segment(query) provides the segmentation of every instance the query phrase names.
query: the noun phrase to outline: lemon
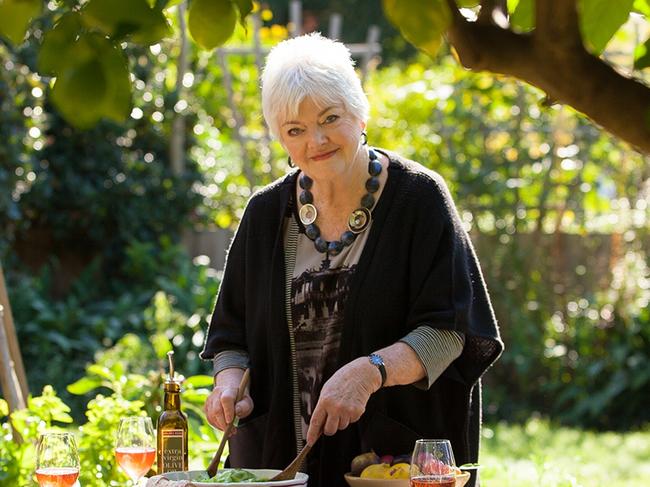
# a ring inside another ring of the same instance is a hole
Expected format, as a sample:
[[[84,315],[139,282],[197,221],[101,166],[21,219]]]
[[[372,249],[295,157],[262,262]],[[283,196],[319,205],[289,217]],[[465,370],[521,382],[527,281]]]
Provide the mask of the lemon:
[[[392,466],[391,466],[389,471],[389,475],[391,479],[409,479],[410,464],[404,463],[398,463]]]
[[[390,465],[383,463],[378,464],[373,464],[366,467],[362,472],[360,476],[362,478],[382,479],[389,478]]]
[[[202,47],[206,49],[212,49],[226,42],[230,37],[234,31],[237,19],[237,14],[232,0],[193,0],[190,5],[188,21],[189,30],[194,40]]]

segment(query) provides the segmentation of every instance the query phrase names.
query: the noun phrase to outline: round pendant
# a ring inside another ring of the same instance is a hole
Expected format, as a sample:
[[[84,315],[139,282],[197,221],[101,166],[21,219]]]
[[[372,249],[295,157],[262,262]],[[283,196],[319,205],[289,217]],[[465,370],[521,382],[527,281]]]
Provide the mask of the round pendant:
[[[317,211],[316,207],[312,204],[305,204],[300,208],[299,213],[299,217],[304,226],[314,223],[317,217]]]
[[[350,215],[348,222],[348,228],[354,233],[358,234],[364,231],[369,225],[371,221],[371,214],[369,209],[362,207],[353,211]]]

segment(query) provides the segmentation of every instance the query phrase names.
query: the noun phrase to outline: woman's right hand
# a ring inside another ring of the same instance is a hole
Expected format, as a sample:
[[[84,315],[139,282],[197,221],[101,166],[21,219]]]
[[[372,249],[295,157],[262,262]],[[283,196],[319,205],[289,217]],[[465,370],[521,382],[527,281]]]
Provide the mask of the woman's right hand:
[[[242,399],[235,405],[239,384],[244,373],[244,369],[234,368],[229,368],[223,370],[217,374],[213,390],[207,399],[204,408],[208,422],[215,427],[223,431],[235,416],[242,418],[249,416],[253,409],[253,402],[249,392],[249,388],[247,385]]]

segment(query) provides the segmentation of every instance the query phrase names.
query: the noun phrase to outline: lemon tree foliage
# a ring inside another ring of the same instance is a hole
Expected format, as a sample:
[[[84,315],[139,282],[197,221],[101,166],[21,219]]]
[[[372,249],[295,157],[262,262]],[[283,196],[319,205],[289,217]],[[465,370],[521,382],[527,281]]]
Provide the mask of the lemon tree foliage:
[[[102,118],[120,122],[125,120],[132,108],[132,96],[130,63],[124,47],[126,43],[146,46],[175,35],[171,19],[179,1],[151,0],[90,0],[86,2],[79,1],[50,3],[47,9],[54,8],[54,25],[37,35],[42,38],[38,60],[39,74],[52,77],[52,101],[67,121],[78,128],[86,129],[92,127]],[[238,18],[243,23],[253,7],[252,0],[192,0],[189,11],[189,30],[200,47],[211,49],[226,42],[232,34]],[[0,0],[0,38],[17,47],[23,42],[32,24],[43,12],[44,2],[39,0]]]
[[[40,0],[2,0],[0,3],[0,32],[9,39],[12,43],[17,44],[23,40],[28,26],[32,19],[40,14],[44,3]]]
[[[446,36],[463,66],[476,71],[485,70],[514,76],[545,91],[550,103],[564,103],[574,107],[614,134],[631,143],[642,152],[650,152],[650,87],[642,80],[645,72],[626,74],[625,70],[616,69],[600,57],[616,35],[630,19],[642,26],[638,31],[648,37],[648,19],[650,4],[649,0],[581,0],[557,2],[536,0],[509,0],[505,2],[460,0],[382,0],[385,14],[400,30],[405,38],[430,56],[434,56]],[[631,58],[620,63],[624,69],[633,62],[635,70],[646,70],[650,65],[650,39],[641,38]]]
[[[508,9],[510,13],[510,22],[517,31],[522,32],[528,32],[534,28],[534,0],[508,0]]]
[[[435,55],[445,33],[452,26],[452,13],[447,0],[429,0],[425,1],[415,0],[382,0],[386,15],[401,31],[405,38],[428,54]],[[645,15],[650,14],[650,3],[646,0],[577,0],[581,32],[585,42],[594,54],[600,54],[617,31],[628,19],[629,14],[633,12]],[[520,31],[529,31],[535,28],[535,0],[507,0],[507,12],[511,25]],[[480,11],[481,3],[492,3],[475,0],[459,0],[455,2],[460,8],[476,8]]]
[[[445,0],[435,0],[424,2],[420,0],[384,0],[384,9],[389,20],[399,27],[405,38],[431,56],[435,56],[441,44],[443,35],[451,21],[451,13]]]

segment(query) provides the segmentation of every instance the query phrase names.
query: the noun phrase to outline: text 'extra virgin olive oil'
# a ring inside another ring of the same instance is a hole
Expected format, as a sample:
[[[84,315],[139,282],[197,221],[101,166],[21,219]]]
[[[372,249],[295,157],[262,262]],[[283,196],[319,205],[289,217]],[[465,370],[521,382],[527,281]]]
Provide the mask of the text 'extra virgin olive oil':
[[[168,379],[164,383],[164,407],[157,424],[157,465],[159,474],[174,471],[188,471],[188,428],[187,417],[181,410],[180,381],[175,379],[173,360],[173,352],[168,352],[170,368]]]

